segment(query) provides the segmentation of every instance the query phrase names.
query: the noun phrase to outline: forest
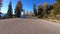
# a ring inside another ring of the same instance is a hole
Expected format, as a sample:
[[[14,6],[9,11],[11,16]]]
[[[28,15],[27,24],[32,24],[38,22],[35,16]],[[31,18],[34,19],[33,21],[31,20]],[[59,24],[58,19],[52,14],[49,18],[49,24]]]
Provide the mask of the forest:
[[[36,18],[40,18],[40,19],[50,19],[53,20],[54,19],[55,20],[56,19],[56,20],[60,20],[60,0],[56,0],[56,3],[53,3],[51,5],[48,5],[48,3],[46,2],[45,2],[43,7],[41,3],[38,5],[38,8],[36,7],[36,4],[33,4],[33,7],[32,8],[33,8],[33,11],[32,12],[30,12],[30,14],[28,13],[28,11],[26,12],[24,10],[22,5],[23,5],[22,1],[20,0],[18,1],[17,5],[16,4],[15,10],[13,15],[13,11],[12,10],[14,9],[12,8],[12,1],[9,2],[7,13],[3,16],[1,14],[4,14],[1,12],[1,7],[4,7],[2,6],[2,0],[0,0],[0,19],[9,19],[9,18],[21,18],[21,12],[23,11],[24,13],[23,14],[24,17],[23,18],[24,18],[29,15],[29,16],[36,17]],[[33,13],[32,13],[33,12]]]

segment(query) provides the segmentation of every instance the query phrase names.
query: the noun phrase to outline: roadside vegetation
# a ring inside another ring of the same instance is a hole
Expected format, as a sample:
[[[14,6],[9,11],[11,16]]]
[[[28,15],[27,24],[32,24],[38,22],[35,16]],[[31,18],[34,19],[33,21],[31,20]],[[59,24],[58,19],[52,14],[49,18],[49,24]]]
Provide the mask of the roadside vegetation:
[[[23,6],[22,7],[23,4],[21,0],[18,1],[18,3],[16,4],[15,10],[13,15],[13,11],[12,10],[14,9],[12,8],[12,1],[10,1],[9,5],[8,5],[8,10],[7,10],[7,13],[4,16],[1,16],[1,14],[4,14],[1,12],[1,7],[4,7],[2,6],[2,1],[0,1],[0,19],[9,19],[9,18],[21,18],[21,14],[23,12],[23,18],[25,18],[26,16],[36,17],[36,18],[44,19],[49,21],[58,22],[60,23],[60,0],[56,0],[56,3],[53,3],[51,5],[48,5],[48,3],[46,2],[43,7],[41,3],[38,5],[38,8],[36,7],[36,4],[33,4],[33,7],[32,7],[33,8],[33,11],[30,11],[30,14],[29,11],[25,12],[25,10],[23,9]],[[33,13],[32,13],[33,12]]]

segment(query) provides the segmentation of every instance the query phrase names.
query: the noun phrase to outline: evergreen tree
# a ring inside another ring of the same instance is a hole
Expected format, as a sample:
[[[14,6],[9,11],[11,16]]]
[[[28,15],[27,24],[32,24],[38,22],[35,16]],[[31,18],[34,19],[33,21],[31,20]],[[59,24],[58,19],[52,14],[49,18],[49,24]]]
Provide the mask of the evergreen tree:
[[[47,18],[50,16],[48,15],[53,15],[54,11],[53,12],[54,6],[54,4],[48,6],[48,4],[46,2],[44,5],[44,15],[45,13],[44,17]]]
[[[39,5],[38,8],[38,18],[42,18],[44,13],[43,10],[43,9],[42,5]]]
[[[21,1],[19,0],[16,6],[15,11],[15,17],[21,17],[22,5]]]
[[[48,9],[48,13],[47,17],[50,18],[54,18],[55,15],[54,14],[55,10],[54,12],[55,6],[54,8],[55,5],[53,3],[51,6],[50,4]]]
[[[2,16],[1,15],[2,14],[1,11],[2,4],[2,0],[0,0],[0,1],[0,20]]]
[[[35,16],[37,16],[37,11],[35,3],[33,7],[34,15]]]
[[[23,9],[23,16],[25,19],[25,9]]]
[[[7,16],[8,18],[12,18],[13,17],[12,8],[12,3],[11,0],[8,6]]]
[[[48,11],[50,11],[50,13],[52,9],[53,11],[55,7],[55,4],[53,4],[49,6]]]
[[[58,14],[59,10],[57,8],[57,4],[55,4],[54,12],[55,10],[54,14],[55,18]]]
[[[59,16],[60,14],[60,0],[55,0],[57,1],[56,4],[57,4],[56,7],[56,11]]]
[[[2,15],[1,17],[2,12],[0,12],[0,19],[2,19]]]
[[[60,2],[60,0],[55,0],[58,2]]]

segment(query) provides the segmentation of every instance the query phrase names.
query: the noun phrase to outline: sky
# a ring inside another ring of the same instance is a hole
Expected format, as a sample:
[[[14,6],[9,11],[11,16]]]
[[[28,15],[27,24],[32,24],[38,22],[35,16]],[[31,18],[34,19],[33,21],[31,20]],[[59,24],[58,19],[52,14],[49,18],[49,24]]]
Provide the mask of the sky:
[[[49,5],[56,2],[56,0],[21,0],[21,1],[23,5],[23,9],[25,9],[25,11],[33,11],[33,4],[36,4],[37,8],[40,3],[41,3],[43,6],[46,1]],[[7,13],[8,7],[10,0],[4,0],[3,1],[3,5],[1,11],[3,13]],[[16,5],[18,1],[19,0],[11,0],[12,1],[12,5],[13,11],[14,12]]]

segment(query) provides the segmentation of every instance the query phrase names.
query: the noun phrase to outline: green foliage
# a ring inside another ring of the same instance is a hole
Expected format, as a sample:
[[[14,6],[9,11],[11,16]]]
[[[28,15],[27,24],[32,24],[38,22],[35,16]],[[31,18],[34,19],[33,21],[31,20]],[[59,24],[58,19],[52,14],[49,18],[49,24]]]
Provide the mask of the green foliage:
[[[54,11],[55,9],[54,16],[56,16],[58,15],[58,10],[55,6]]]
[[[33,7],[34,15],[37,16],[37,11],[35,3]]]
[[[15,17],[21,17],[22,5],[21,1],[18,1],[18,2],[15,9]]]
[[[58,12],[55,14],[60,14],[60,0],[55,0],[57,1],[56,5],[55,9],[56,8],[55,10]]]
[[[11,0],[8,7],[7,16],[8,18],[12,18],[13,17],[12,8],[12,4]]]

